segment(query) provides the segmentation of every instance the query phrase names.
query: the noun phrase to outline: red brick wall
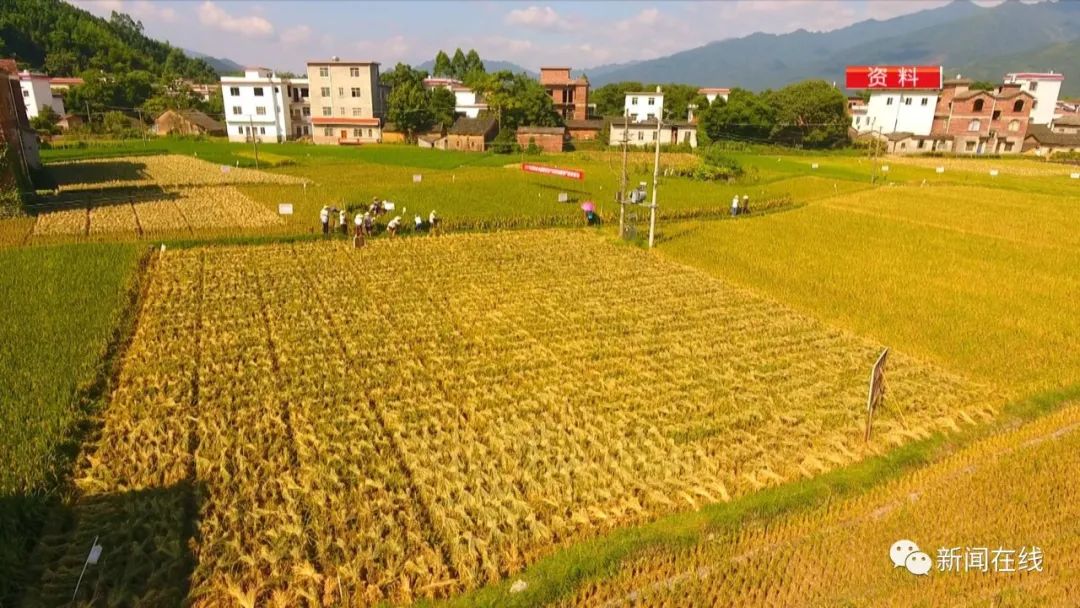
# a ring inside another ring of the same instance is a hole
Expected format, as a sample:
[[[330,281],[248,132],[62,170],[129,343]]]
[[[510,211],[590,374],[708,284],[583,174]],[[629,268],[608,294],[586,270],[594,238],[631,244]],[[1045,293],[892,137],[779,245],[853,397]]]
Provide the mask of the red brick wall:
[[[545,152],[559,152],[563,151],[563,137],[558,134],[548,134],[516,133],[517,142],[523,149],[528,147],[531,138],[539,148]]]

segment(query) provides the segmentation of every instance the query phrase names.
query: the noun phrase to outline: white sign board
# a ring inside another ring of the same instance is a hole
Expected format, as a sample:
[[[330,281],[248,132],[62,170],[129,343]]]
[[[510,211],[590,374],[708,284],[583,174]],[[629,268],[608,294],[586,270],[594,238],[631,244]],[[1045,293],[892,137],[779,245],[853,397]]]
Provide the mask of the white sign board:
[[[278,207],[278,211],[279,215],[293,215],[293,203],[279,203]]]
[[[1071,179],[1080,179],[1080,173],[1071,173],[1070,175]]]
[[[569,198],[568,193],[559,193],[558,196],[558,202],[563,203],[568,202]]]
[[[92,547],[87,558],[86,563],[90,565],[94,565],[98,563],[103,549],[102,545],[95,543]]]
[[[882,172],[887,173],[889,172],[889,166],[887,165],[882,165],[881,170]]]
[[[999,172],[997,169],[993,169],[989,171],[989,175],[992,176],[998,176]]]
[[[382,206],[385,211],[393,211],[395,208],[395,204],[392,202],[387,201],[383,201]]]
[[[221,165],[220,167],[221,173],[226,174],[224,173],[228,173],[231,171],[231,167],[227,165]]]
[[[819,164],[817,163],[813,163],[811,166],[812,169],[817,169],[819,168]]]
[[[422,181],[422,174],[413,174],[412,179],[413,183],[421,183]]]
[[[941,166],[940,166],[936,168],[936,173],[941,174],[942,174],[945,172],[945,168]]]

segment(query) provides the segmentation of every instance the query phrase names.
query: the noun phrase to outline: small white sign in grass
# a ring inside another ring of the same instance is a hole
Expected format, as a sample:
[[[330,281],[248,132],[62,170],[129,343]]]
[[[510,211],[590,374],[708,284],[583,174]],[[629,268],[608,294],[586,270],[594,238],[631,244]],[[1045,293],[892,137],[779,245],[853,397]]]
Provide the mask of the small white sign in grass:
[[[998,176],[999,172],[997,169],[992,169],[989,171],[989,175],[993,177],[994,177]]]
[[[421,183],[422,181],[422,174],[413,174],[412,179],[413,183]]]
[[[890,169],[889,170],[889,165],[882,165],[881,167],[881,171],[884,173],[888,173]]]
[[[945,172],[945,168],[942,166],[938,166],[940,167],[936,167],[936,173],[941,174],[942,174]]]
[[[1071,179],[1080,179],[1080,173],[1071,173],[1070,175]]]
[[[812,163],[811,168],[815,170],[819,168],[819,164],[817,163]]]
[[[293,203],[279,203],[278,207],[278,211],[279,215],[293,215]]]

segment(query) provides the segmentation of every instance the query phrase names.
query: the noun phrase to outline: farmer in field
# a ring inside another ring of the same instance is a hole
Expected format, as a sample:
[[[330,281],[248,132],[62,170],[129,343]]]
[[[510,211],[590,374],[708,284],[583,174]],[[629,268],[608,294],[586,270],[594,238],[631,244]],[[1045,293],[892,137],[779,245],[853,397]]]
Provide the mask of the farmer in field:
[[[732,200],[731,207],[731,216],[733,217],[737,216],[739,212],[740,200],[739,195],[735,194]]]
[[[329,214],[329,207],[324,205],[320,212],[320,219],[322,226],[322,231],[324,236],[329,235],[329,223],[330,219]]]
[[[382,206],[377,196],[373,198],[371,206],[369,208],[369,213],[374,216],[377,216],[382,210]]]
[[[742,202],[739,213],[742,214],[749,214],[749,196],[745,194],[742,198]]]
[[[429,220],[429,233],[434,234],[439,223],[439,219],[434,210],[432,210],[429,215],[428,222]]]
[[[365,243],[364,226],[364,217],[362,213],[356,212],[354,219],[354,231],[353,240],[355,249],[363,247]]]
[[[423,221],[422,217],[417,213],[414,217],[414,231],[418,233],[422,231],[423,227]]]
[[[348,236],[348,230],[347,213],[346,209],[342,208],[339,212],[339,229],[343,235]]]
[[[365,213],[363,220],[363,226],[365,235],[368,236],[372,235],[374,232],[374,219],[370,213]]]
[[[387,229],[391,237],[392,236],[396,236],[398,230],[401,224],[401,216],[395,216],[387,225]]]

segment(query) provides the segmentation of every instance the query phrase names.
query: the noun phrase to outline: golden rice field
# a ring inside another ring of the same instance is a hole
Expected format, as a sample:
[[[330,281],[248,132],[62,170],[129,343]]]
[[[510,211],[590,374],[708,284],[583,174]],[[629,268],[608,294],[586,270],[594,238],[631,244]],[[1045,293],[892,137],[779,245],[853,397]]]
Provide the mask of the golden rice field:
[[[1077,167],[1066,164],[1032,159],[1005,158],[1001,159],[966,158],[942,158],[907,156],[889,156],[884,162],[889,164],[906,165],[933,169],[944,167],[946,173],[950,171],[961,171],[987,173],[994,168],[1002,175],[1009,175],[1029,177],[1058,176],[1068,176],[1072,173],[1077,172]]]
[[[33,236],[43,236],[99,234],[142,236],[146,235],[188,233],[198,229],[229,228],[262,228],[282,225],[283,221],[266,207],[253,201],[233,186],[184,188],[162,194],[161,198],[154,200],[115,201],[83,207],[41,212],[37,216],[33,231]]]
[[[84,553],[95,535],[114,548],[109,566],[91,571],[77,603],[178,603],[186,594],[196,606],[360,606],[445,596],[511,575],[556,548],[619,526],[641,522],[829,470],[931,434],[991,419],[1000,404],[988,389],[896,352],[890,363],[889,408],[877,419],[872,443],[862,442],[866,371],[881,347],[696,271],[577,230],[378,240],[358,251],[337,242],[171,250],[155,254],[140,319],[97,436],[78,464],[74,525],[43,538],[36,557],[44,572],[38,598],[45,605],[67,602]],[[194,561],[189,590],[176,578],[189,558]]]
[[[1080,490],[1074,475],[1080,464],[1080,406],[1076,404],[1010,432],[982,440],[934,465],[914,471],[865,494],[818,509],[711,535],[709,539],[688,549],[659,548],[623,564],[612,577],[582,586],[573,598],[562,603],[567,606],[1036,606],[1072,606],[1080,595]],[[911,540],[934,561],[928,576],[916,576],[890,562],[890,546],[899,539]],[[1037,570],[1033,546],[1043,553],[1041,571]],[[967,553],[989,555],[984,567]],[[949,551],[950,559],[938,561],[941,549]]]
[[[49,169],[63,192],[125,188],[153,185],[167,187],[196,186],[215,186],[241,184],[301,184],[303,179],[292,176],[210,163],[197,158],[179,155],[151,155],[85,160],[50,164]]]

